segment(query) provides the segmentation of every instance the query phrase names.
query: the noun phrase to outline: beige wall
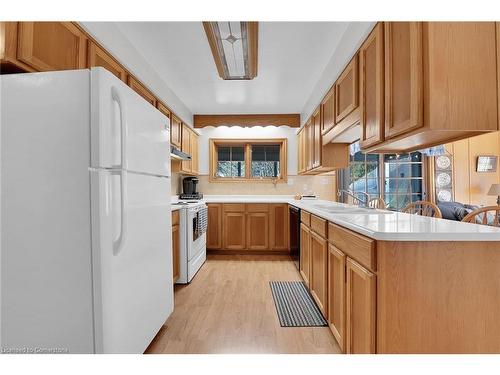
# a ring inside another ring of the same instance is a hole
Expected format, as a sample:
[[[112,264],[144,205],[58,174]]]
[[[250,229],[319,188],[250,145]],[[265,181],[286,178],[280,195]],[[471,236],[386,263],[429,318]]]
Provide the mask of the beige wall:
[[[500,132],[495,132],[451,143],[446,145],[446,149],[453,155],[453,174],[454,179],[453,184],[455,192],[455,200],[459,202],[478,205],[496,205],[496,197],[486,195],[492,183],[500,183],[500,164],[496,172],[486,173],[480,173],[476,172],[476,168],[477,156],[484,155],[489,155],[500,156]]]
[[[335,183],[335,175],[334,175],[310,176],[288,176],[288,182],[274,185],[270,182],[259,182],[255,183],[247,182],[225,182],[209,183],[207,175],[198,176],[199,178],[198,190],[202,193],[208,195],[286,195],[305,194],[311,191],[317,195],[319,199],[334,200],[336,188]],[[176,195],[182,190],[180,186],[182,177],[180,174],[176,173],[172,177],[172,194]]]

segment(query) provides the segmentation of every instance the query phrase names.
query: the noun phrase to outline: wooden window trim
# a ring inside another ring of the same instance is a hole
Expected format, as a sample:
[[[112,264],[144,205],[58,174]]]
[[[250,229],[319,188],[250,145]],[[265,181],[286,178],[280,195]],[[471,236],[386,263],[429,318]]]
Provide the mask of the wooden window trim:
[[[274,180],[278,183],[283,183],[287,182],[287,138],[261,139],[220,139],[214,138],[209,140],[209,182],[240,182],[272,183]],[[279,143],[280,147],[280,176],[277,178],[263,178],[251,177],[251,145],[274,145]],[[245,147],[244,155],[245,161],[245,177],[239,178],[216,177],[217,163],[217,147],[222,146],[236,146],[240,145]]]

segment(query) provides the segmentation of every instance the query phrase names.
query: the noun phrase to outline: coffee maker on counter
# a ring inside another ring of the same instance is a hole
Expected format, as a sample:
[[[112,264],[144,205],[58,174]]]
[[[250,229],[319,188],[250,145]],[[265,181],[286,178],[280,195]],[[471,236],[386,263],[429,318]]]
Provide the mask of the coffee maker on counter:
[[[197,177],[185,177],[182,182],[183,188],[183,192],[179,197],[179,199],[184,200],[200,200],[204,197],[201,193],[197,192],[196,187],[199,181]]]

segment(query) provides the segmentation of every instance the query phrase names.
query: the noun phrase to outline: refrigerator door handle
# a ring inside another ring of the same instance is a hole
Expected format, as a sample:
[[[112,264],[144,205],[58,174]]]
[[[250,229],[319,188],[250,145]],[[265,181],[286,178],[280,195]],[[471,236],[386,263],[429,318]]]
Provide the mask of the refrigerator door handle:
[[[127,154],[127,132],[125,107],[122,98],[122,96],[119,91],[115,86],[111,86],[111,91],[112,99],[118,104],[120,112],[120,127],[121,139],[120,137],[121,150],[120,154],[121,158],[121,164],[117,167],[121,169],[128,169]]]
[[[124,244],[126,240],[127,224],[127,217],[126,213],[127,199],[127,173],[124,169],[119,171],[115,171],[115,173],[118,173],[120,177],[120,232],[117,240],[113,242],[113,255],[115,256],[119,254],[122,249]]]

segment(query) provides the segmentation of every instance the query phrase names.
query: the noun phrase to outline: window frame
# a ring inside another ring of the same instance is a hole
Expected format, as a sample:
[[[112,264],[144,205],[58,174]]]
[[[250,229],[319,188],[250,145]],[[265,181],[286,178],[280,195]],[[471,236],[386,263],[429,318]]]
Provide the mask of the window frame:
[[[209,141],[209,182],[275,182],[282,183],[287,182],[287,138],[259,139],[233,139],[211,138]],[[251,149],[252,145],[279,145],[280,149],[280,173],[278,177],[251,177]],[[239,146],[244,146],[245,176],[243,177],[217,177],[218,154],[217,150],[220,146],[224,147]]]

